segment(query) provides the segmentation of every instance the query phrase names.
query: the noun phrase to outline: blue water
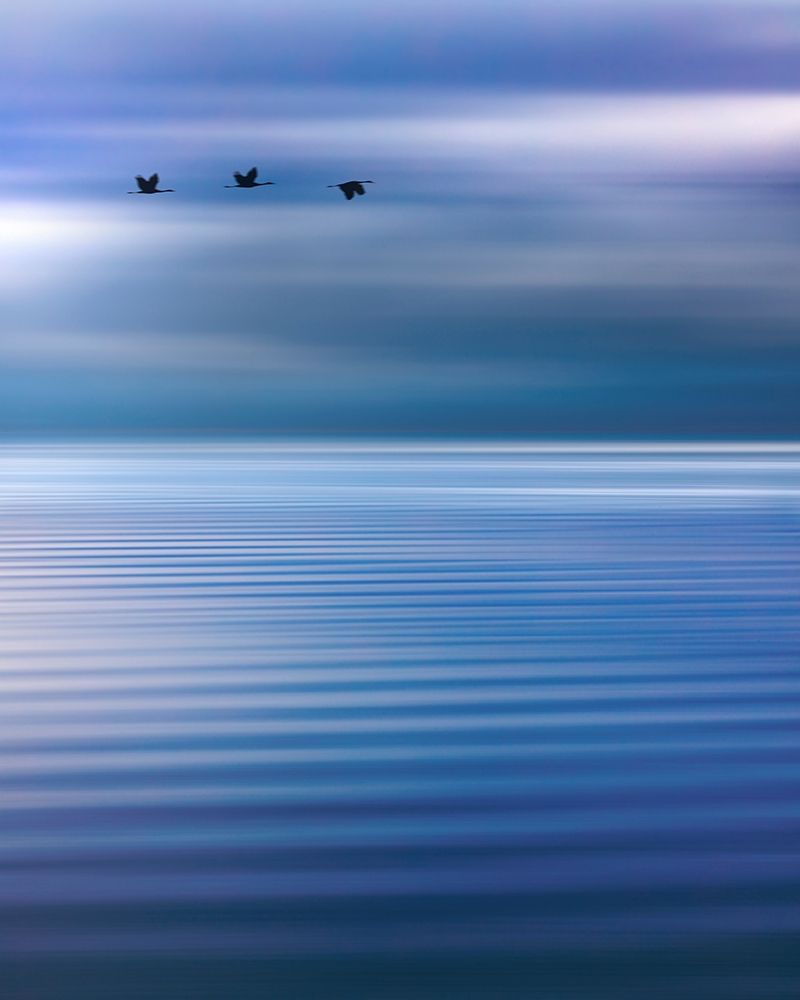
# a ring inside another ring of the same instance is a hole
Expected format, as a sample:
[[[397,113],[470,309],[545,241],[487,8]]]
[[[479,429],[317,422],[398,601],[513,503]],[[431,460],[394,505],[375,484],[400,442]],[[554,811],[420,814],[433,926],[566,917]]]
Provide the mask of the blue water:
[[[3,447],[0,535],[0,945],[3,1000],[126,1000],[136,998],[528,998],[763,1000],[800,996],[800,580],[800,448],[586,448],[40,444]]]

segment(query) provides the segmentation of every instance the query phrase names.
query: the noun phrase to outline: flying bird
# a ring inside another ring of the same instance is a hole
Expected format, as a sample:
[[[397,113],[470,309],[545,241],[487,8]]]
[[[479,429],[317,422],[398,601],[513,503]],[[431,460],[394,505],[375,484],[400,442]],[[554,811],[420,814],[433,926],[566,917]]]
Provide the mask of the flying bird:
[[[136,175],[135,179],[139,189],[138,191],[129,191],[128,194],[144,194],[167,193],[171,192],[174,193],[174,189],[160,189],[157,187],[159,180],[159,175],[155,173],[147,179],[140,175]]]
[[[355,194],[361,196],[365,194],[364,186],[362,185],[375,182],[370,180],[358,181],[354,180],[338,184],[328,185],[329,188],[339,188],[342,192],[347,200],[352,200]]]
[[[232,174],[237,184],[233,185],[224,185],[225,188],[254,188],[260,186],[265,186],[272,185],[275,183],[270,181],[264,182],[259,182],[255,179],[258,177],[258,171],[256,167],[252,167],[246,174],[236,171]]]

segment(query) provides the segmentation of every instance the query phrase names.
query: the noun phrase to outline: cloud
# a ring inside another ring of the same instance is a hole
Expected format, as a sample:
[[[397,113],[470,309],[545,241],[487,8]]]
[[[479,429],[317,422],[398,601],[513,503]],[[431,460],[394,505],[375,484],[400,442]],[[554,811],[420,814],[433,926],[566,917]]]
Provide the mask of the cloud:
[[[638,87],[675,88],[784,86],[798,79],[797,66],[775,57],[775,24],[782,25],[797,8],[796,2],[653,0],[541,0],[536,4],[519,0],[411,0],[401,5],[376,4],[367,0],[299,0],[295,4],[250,0],[234,4],[197,0],[144,0],[134,5],[109,5],[107,0],[76,0],[67,6],[57,0],[31,0],[8,11],[0,44],[0,72],[30,83],[46,79],[169,83],[215,79],[253,83],[315,82],[319,84],[417,82],[498,85],[519,84],[547,88]],[[746,52],[730,44],[729,24],[747,21],[752,26],[751,37],[768,41]]]
[[[313,356],[286,343],[237,335],[227,331],[216,333],[189,331],[179,333],[150,330],[144,331],[119,331],[29,330],[24,332],[7,330],[0,339],[0,364],[51,369],[118,369],[128,371],[140,369],[179,372],[214,371],[224,373],[246,372],[281,373],[301,370],[307,372],[310,367],[331,364],[319,350]]]
[[[605,289],[742,290],[789,294],[795,287],[800,250],[786,228],[790,207],[766,197],[745,203],[740,189],[721,192],[605,185],[581,189],[573,201],[551,204],[520,200],[507,204],[384,205],[377,196],[352,206],[332,197],[326,204],[281,204],[273,200],[242,206],[238,192],[227,206],[132,198],[115,204],[84,202],[21,203],[2,206],[5,223],[0,250],[2,285],[11,299],[26,288],[79,289],[114,283],[159,290],[163,295],[201,280],[206,290],[229,288],[232,295],[262,296],[267,288],[280,293],[294,287],[369,289]]]
[[[202,90],[194,101],[166,96],[161,116],[102,115],[35,117],[5,126],[4,202],[17,204],[8,219],[16,240],[23,248],[34,238],[44,213],[52,212],[52,239],[61,225],[62,203],[72,200],[81,213],[93,202],[104,205],[104,217],[120,224],[119,240],[135,242],[154,218],[169,219],[175,230],[168,243],[179,240],[186,200],[205,204],[205,227],[227,241],[220,215],[225,208],[241,210],[236,225],[247,228],[243,213],[247,209],[263,224],[261,213],[270,210],[269,228],[283,228],[289,206],[317,205],[316,229],[341,226],[344,208],[350,209],[345,225],[370,225],[388,206],[400,204],[414,217],[419,208],[462,203],[528,204],[583,200],[599,182],[704,178],[711,180],[794,176],[799,154],[795,125],[800,115],[800,97],[791,94],[665,95],[553,95],[469,93],[372,93],[367,109],[321,113],[331,100],[307,89],[293,95],[290,114],[228,115],[203,109]],[[156,171],[178,193],[153,200],[126,197],[135,173]],[[225,191],[232,169],[246,169],[255,162],[277,186],[251,193]],[[355,176],[377,180],[363,204],[347,206],[326,185]],[[89,213],[74,237],[82,245],[94,234],[105,245],[113,238],[101,216]],[[385,213],[381,223],[397,227]]]

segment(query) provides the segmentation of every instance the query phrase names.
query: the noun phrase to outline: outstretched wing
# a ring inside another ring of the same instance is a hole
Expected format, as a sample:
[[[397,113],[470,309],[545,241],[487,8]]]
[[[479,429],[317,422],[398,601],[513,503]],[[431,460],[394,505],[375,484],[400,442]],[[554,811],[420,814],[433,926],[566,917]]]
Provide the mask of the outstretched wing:
[[[148,189],[149,185],[148,181],[144,177],[140,175],[136,175],[135,180],[141,192],[146,193]]]
[[[257,167],[254,166],[249,170],[245,176],[250,181],[255,181],[258,175]]]
[[[160,179],[158,174],[155,173],[149,177],[149,183],[154,187],[156,187]]]
[[[354,189],[349,185],[342,185],[341,189],[347,200],[352,200],[354,196]]]
[[[246,177],[238,170],[233,172],[233,176],[238,185],[246,180]]]
[[[360,182],[355,182],[353,185],[353,190],[359,195],[365,195],[365,190],[363,186]]]

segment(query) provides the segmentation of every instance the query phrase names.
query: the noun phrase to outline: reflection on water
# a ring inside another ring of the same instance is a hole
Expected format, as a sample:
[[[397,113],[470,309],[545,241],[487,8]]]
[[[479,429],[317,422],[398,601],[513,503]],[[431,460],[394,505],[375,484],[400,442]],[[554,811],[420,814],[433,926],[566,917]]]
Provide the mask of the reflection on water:
[[[292,997],[795,998],[800,990],[800,964],[791,943],[800,928],[798,566],[800,451],[791,449],[588,449],[42,445],[3,447],[0,716],[2,835],[0,842],[0,936],[11,998]]]

